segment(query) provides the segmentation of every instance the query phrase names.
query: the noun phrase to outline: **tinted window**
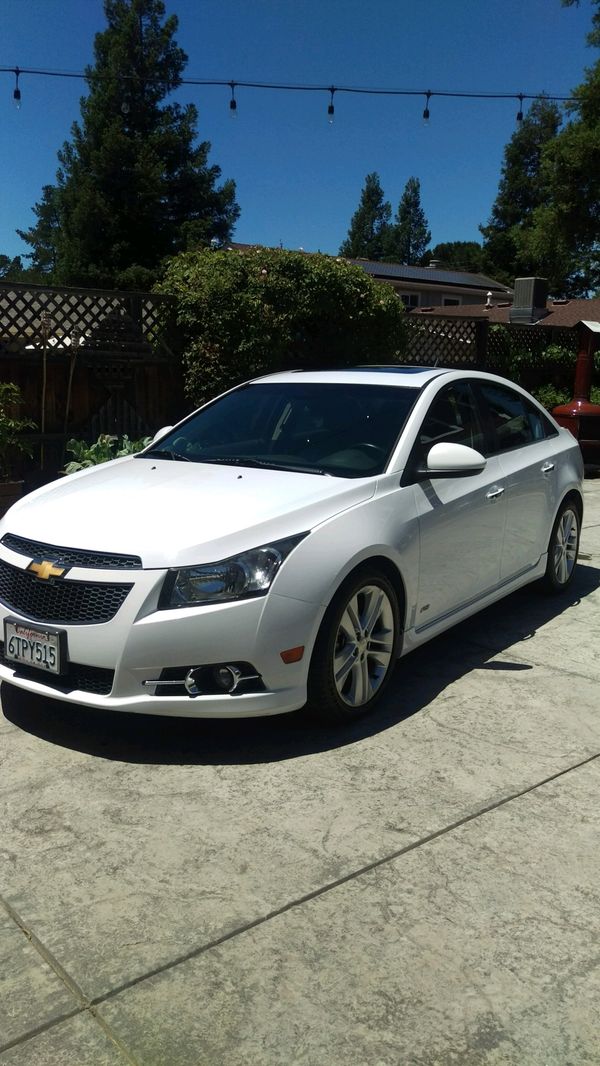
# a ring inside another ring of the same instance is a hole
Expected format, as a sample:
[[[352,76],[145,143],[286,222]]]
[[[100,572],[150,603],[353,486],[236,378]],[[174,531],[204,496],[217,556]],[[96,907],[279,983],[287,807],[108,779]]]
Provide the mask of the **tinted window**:
[[[499,452],[526,445],[542,439],[556,431],[552,425],[539,410],[524,397],[505,386],[484,382],[480,387],[482,395],[486,403],[494,432],[493,441],[493,452]]]
[[[474,393],[468,382],[457,382],[443,389],[434,400],[422,424],[417,443],[417,464],[422,462],[430,448],[436,443],[445,442],[459,443],[483,452],[484,446],[484,434]]]
[[[237,462],[285,469],[321,472],[346,477],[358,477],[379,473],[384,469],[419,389],[384,385],[306,383],[292,378],[283,382],[246,385],[224,396],[195,414],[145,453],[149,456],[162,451],[166,458],[181,458],[198,462]]]

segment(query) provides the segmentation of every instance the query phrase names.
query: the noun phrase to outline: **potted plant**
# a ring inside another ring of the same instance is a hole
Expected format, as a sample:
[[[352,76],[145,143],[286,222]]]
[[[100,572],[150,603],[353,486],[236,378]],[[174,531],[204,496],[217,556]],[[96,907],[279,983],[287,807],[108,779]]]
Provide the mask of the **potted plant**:
[[[20,390],[16,384],[4,382],[0,382],[0,517],[22,495],[23,481],[11,479],[10,456],[12,452],[17,451],[30,456],[32,451],[29,445],[20,435],[26,429],[35,428],[35,424],[31,420],[18,418],[13,414],[22,402]]]

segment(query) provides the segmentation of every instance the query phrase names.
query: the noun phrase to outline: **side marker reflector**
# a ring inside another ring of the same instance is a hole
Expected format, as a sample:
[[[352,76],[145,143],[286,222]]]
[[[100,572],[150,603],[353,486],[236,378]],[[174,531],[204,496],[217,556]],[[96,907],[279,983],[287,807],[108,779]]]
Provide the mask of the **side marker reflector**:
[[[291,664],[299,661],[303,658],[304,650],[304,646],[300,646],[280,652],[280,656],[285,664]]]

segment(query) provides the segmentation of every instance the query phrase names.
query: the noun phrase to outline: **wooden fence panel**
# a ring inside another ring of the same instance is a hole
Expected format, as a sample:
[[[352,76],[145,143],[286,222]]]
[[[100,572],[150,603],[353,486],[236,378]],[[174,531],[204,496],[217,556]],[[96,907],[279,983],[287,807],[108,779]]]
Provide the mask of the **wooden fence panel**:
[[[408,348],[405,358],[408,363],[429,366],[440,366],[458,368],[470,367],[481,369],[485,364],[488,322],[484,320],[477,320],[428,315],[407,315],[408,337]]]
[[[184,397],[182,366],[173,342],[174,302],[169,298],[141,293],[117,293],[100,290],[48,289],[0,282],[0,379],[19,385],[24,401],[21,414],[35,421],[38,430],[27,435],[34,452],[32,460],[15,457],[15,473],[25,477],[29,486],[49,480],[63,466],[65,441],[72,436],[93,441],[101,432],[136,437],[153,433],[161,426],[178,420],[190,408]],[[42,405],[44,371],[46,379],[45,397]],[[69,401],[69,376],[72,382]]]

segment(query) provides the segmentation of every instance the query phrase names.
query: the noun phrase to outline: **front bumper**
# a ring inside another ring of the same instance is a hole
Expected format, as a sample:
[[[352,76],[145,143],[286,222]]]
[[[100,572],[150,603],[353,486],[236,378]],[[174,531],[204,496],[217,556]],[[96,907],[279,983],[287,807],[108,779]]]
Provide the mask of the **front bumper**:
[[[112,620],[98,624],[71,624],[31,618],[10,604],[0,603],[0,641],[2,637],[4,617],[12,617],[30,625],[60,627],[66,635],[67,656],[75,687],[56,682],[44,672],[12,665],[4,656],[4,648],[0,646],[0,679],[33,693],[89,708],[181,717],[234,718],[280,714],[300,708],[305,704],[308,666],[323,607],[279,595],[272,590],[263,597],[219,605],[171,610],[156,610],[166,571],[139,570],[119,572],[118,579],[133,586]],[[240,661],[250,663],[261,677],[261,691],[192,695],[170,693],[164,685],[155,694],[164,672]],[[113,571],[72,568],[63,581],[115,582]],[[30,561],[1,546],[1,558],[24,570]],[[280,652],[301,646],[306,649],[300,662],[284,664]],[[95,686],[76,679],[85,675],[94,678],[97,673],[107,680],[102,693],[88,690]]]

